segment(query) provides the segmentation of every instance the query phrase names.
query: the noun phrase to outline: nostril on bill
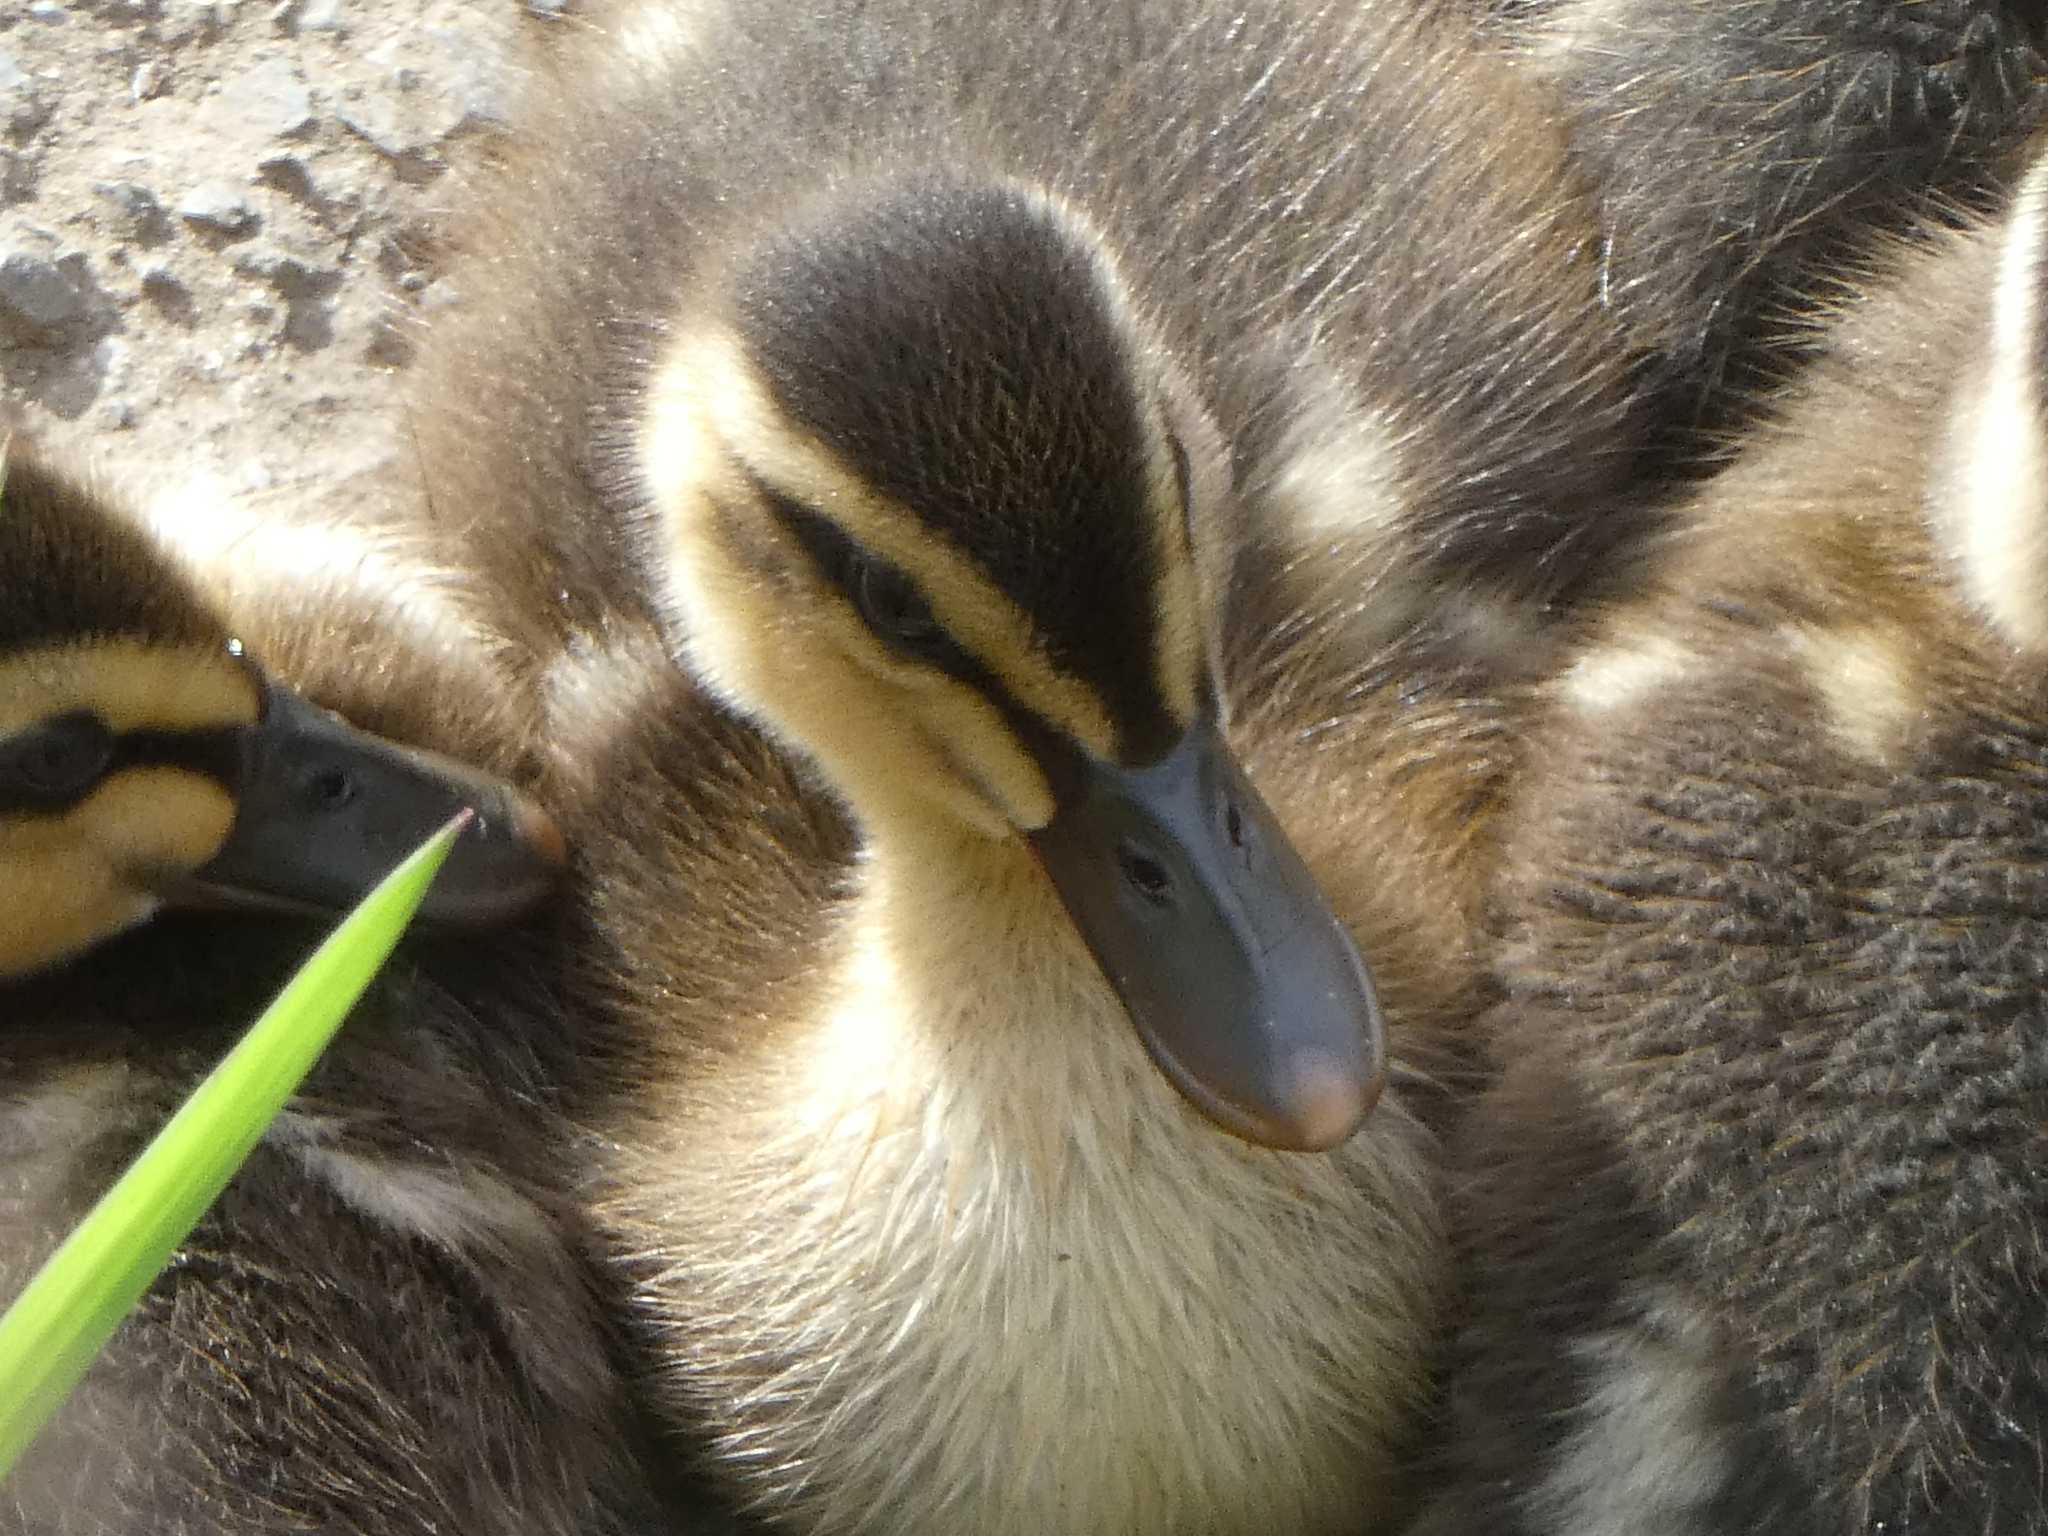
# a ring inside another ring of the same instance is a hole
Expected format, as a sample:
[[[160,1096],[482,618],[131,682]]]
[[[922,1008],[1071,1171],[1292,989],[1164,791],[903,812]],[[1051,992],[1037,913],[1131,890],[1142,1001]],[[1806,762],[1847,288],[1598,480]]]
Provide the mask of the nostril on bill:
[[[1171,878],[1165,867],[1156,859],[1127,842],[1118,849],[1119,864],[1126,881],[1144,897],[1155,904],[1164,904],[1170,895]]]
[[[356,798],[357,786],[354,777],[340,767],[315,771],[306,779],[304,790],[306,801],[315,810],[326,812],[336,811],[348,805]]]

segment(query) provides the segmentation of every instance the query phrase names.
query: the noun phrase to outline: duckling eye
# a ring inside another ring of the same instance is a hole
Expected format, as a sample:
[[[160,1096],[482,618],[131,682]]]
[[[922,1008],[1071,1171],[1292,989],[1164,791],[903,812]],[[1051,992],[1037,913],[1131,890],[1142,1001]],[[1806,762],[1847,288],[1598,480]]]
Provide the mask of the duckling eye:
[[[945,647],[947,638],[925,599],[900,570],[869,557],[856,557],[850,582],[860,614],[869,627],[894,646],[915,653],[928,655]]]
[[[957,670],[965,661],[910,578],[891,563],[862,549],[837,525],[799,501],[763,487],[765,504],[815,562],[820,575],[853,605],[866,626],[894,650],[949,670]]]
[[[51,718],[0,743],[0,802],[51,809],[79,799],[104,775],[114,756],[114,735],[96,715],[82,711]]]

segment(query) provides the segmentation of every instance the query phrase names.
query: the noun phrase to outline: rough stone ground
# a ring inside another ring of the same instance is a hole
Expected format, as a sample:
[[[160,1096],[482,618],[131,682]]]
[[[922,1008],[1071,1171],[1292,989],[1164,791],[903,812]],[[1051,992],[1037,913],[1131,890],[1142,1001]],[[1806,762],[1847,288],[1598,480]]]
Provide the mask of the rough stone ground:
[[[323,500],[399,452],[398,380],[408,358],[403,312],[451,301],[435,270],[432,216],[449,176],[503,115],[509,85],[505,64],[522,0],[0,0],[0,400],[15,405],[38,434],[144,479],[215,477],[237,491],[281,489]]]

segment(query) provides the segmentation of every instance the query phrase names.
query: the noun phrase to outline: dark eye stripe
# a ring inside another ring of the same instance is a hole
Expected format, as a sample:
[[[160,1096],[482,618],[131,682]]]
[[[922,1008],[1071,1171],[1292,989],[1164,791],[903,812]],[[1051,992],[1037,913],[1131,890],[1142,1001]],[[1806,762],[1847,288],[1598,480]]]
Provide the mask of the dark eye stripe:
[[[934,667],[971,688],[987,700],[1046,775],[1056,798],[1063,800],[1080,779],[1082,753],[1062,732],[1020,701],[982,662],[955,644],[948,644],[943,654],[926,658]],[[863,562],[870,561],[895,573],[895,568],[861,550],[832,520],[756,481],[755,488],[775,517],[807,553],[825,581],[859,612],[862,605],[856,585]]]
[[[1189,454],[1179,437],[1169,432],[1166,438],[1173,461],[1180,514],[1180,526],[1185,550],[1192,557],[1195,548],[1194,527],[1195,508],[1193,503],[1192,470]]]
[[[220,727],[180,731],[132,731],[118,737],[116,768],[172,767],[213,779],[231,794],[238,793],[244,773],[246,728]]]
[[[915,584],[900,569],[871,556],[861,556],[848,581],[855,595],[857,609],[869,628],[904,655],[943,666],[956,647]]]
[[[108,736],[104,761],[90,776],[56,794],[7,772],[10,747],[45,728],[47,721],[0,742],[0,814],[17,816],[60,815],[77,805],[109,778],[124,771],[154,767],[181,769],[215,780],[231,795],[237,794],[242,777],[244,747],[240,728],[213,727],[190,730],[137,730]]]
[[[803,504],[757,483],[757,489],[778,521],[803,548],[825,581],[848,602],[884,643],[980,689],[987,672],[947,636],[930,612],[912,579],[893,564],[861,548],[832,521]],[[890,593],[889,602],[902,605],[905,616],[929,620],[929,632],[921,630],[919,643],[908,645],[904,634],[890,627],[887,614],[877,612],[877,592]]]
[[[0,803],[31,807],[59,808],[73,804],[102,780],[116,750],[113,735],[95,713],[80,710],[47,718],[20,730],[0,742]]]

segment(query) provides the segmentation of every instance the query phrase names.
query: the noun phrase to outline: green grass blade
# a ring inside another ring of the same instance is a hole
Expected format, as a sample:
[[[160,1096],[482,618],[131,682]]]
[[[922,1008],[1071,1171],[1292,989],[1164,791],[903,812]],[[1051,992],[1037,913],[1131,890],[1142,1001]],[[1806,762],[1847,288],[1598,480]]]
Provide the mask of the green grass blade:
[[[406,859],[349,914],[37,1274],[0,1321],[0,1479],[64,1400],[98,1352],[254,1148],[390,954],[468,819],[465,811]]]

